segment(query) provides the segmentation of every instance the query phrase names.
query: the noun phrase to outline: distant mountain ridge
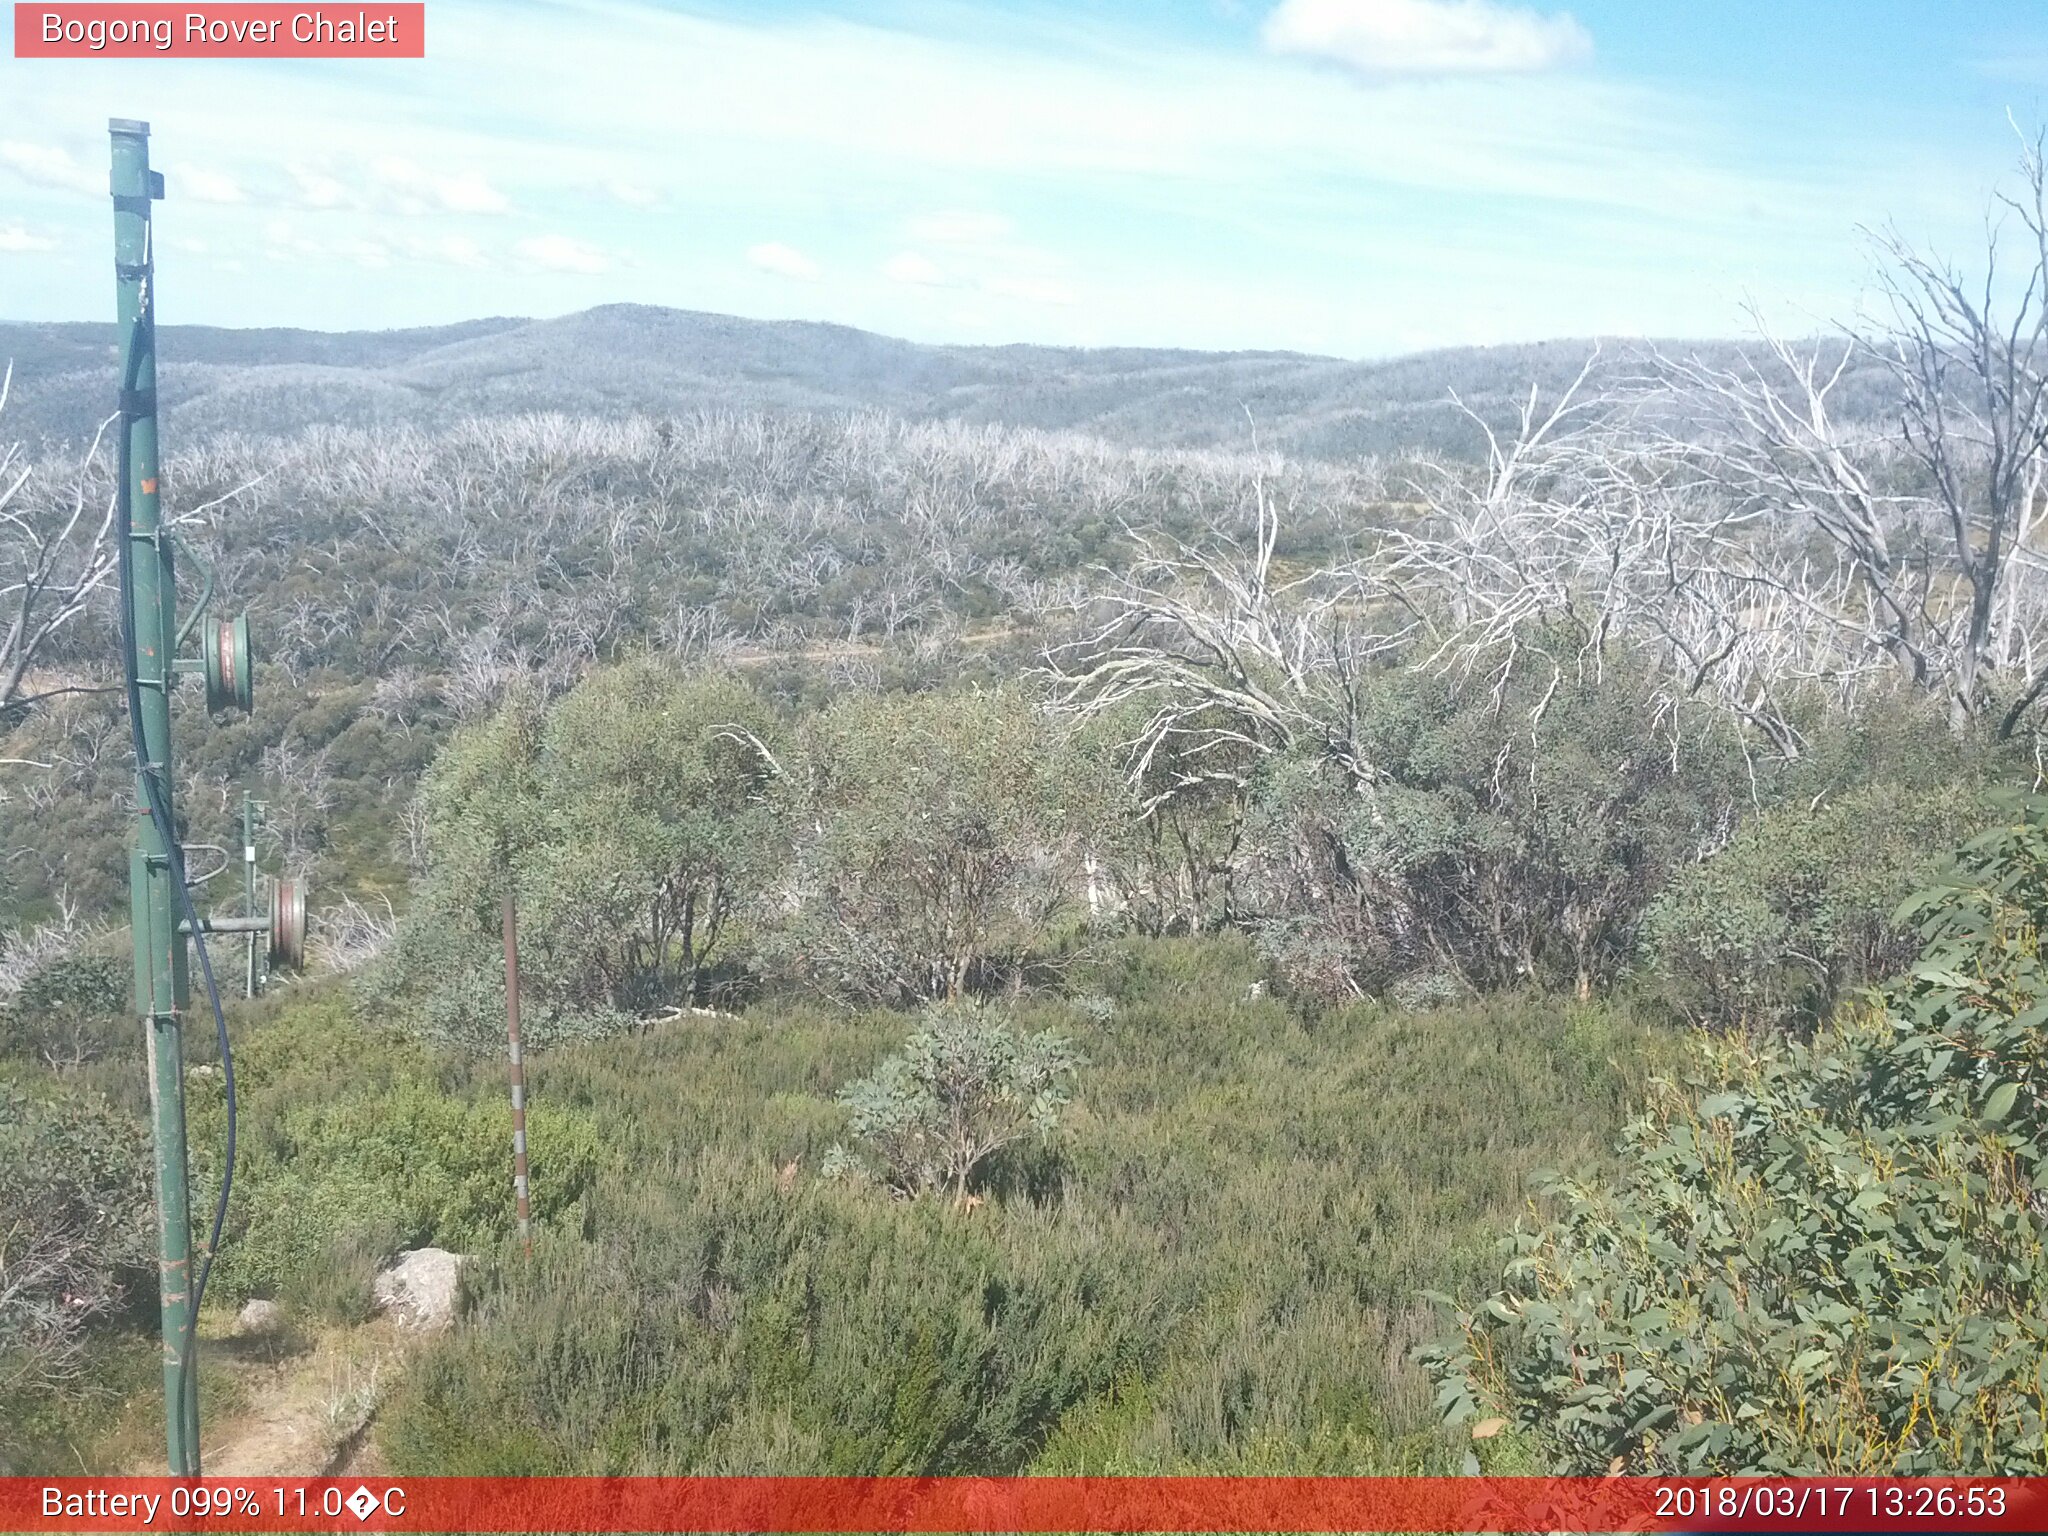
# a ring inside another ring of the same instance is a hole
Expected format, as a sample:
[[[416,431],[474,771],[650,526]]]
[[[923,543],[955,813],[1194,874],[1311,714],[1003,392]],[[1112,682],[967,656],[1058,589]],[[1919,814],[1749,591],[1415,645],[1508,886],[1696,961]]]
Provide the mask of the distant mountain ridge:
[[[313,424],[430,426],[464,416],[528,412],[678,414],[717,408],[838,412],[881,409],[908,417],[1079,431],[1126,444],[1161,447],[1247,446],[1255,424],[1262,443],[1305,457],[1331,458],[1425,448],[1469,454],[1476,436],[1447,401],[1451,391],[1490,418],[1507,416],[1534,382],[1554,391],[1573,376],[1595,344],[1587,339],[1449,350],[1364,362],[1278,351],[1212,353],[1178,349],[923,345],[829,323],[760,320],[620,303],[544,320],[494,318],[420,329],[359,333],[166,325],[159,330],[160,394],[167,431],[182,436],[288,433]],[[115,335],[112,323],[0,323],[0,362],[14,361],[15,389],[0,425],[5,437],[82,439],[111,408]]]

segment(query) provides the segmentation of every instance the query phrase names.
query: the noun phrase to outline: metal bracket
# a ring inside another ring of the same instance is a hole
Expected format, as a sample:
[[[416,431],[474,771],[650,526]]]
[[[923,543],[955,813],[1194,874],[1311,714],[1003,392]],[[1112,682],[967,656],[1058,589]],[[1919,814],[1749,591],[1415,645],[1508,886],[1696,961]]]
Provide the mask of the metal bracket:
[[[115,192],[110,195],[115,211],[139,215],[146,217],[151,214],[151,203],[164,198],[164,183],[161,173],[151,171],[149,189],[146,195],[128,194]]]
[[[178,631],[172,646],[173,651],[182,648],[210,606],[214,590],[215,580],[212,567],[199,557],[190,544],[180,535],[173,532],[171,536],[175,548],[198,568],[202,576],[202,588],[193,608]]]

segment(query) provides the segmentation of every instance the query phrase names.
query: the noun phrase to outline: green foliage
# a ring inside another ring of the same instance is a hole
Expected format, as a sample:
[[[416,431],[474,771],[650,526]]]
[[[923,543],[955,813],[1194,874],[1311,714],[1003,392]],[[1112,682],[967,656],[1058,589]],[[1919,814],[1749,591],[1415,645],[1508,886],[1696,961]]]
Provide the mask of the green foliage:
[[[1558,1222],[1517,1236],[1500,1291],[1462,1319],[1464,1337],[1433,1355],[1448,1414],[1507,1413],[1566,1470],[1827,1472],[1906,1475],[2032,1472],[2048,1468],[2043,1300],[2048,1296],[2048,1103],[2037,1090],[2048,1047],[2048,803],[2034,802],[2015,820],[1972,843],[1947,878],[1906,908],[1925,950],[1908,975],[1887,990],[1882,1008],[1851,1009],[1810,1043],[1709,1041],[1690,1091],[1666,1084],[1626,1139],[1627,1177],[1613,1188],[1560,1184]]]
[[[431,1244],[462,1250],[487,1245],[511,1226],[511,1119],[501,1086],[483,1080],[474,1091],[448,1092],[450,1064],[422,1046],[357,1022],[339,998],[299,1001],[268,1024],[244,1030],[236,1048],[240,1133],[236,1191],[214,1273],[213,1294],[227,1301],[259,1294],[283,1299],[308,1313],[348,1322],[368,1316],[368,1285],[379,1265],[401,1249]],[[527,1115],[536,1221],[575,1223],[580,1202],[606,1156],[595,1118],[563,1106],[536,1102]],[[197,1210],[212,1200],[225,1125],[218,1077],[194,1078],[190,1102]]]
[[[1677,1009],[1698,1022],[1718,1027],[1786,1027],[1825,1019],[1848,989],[1876,982],[1904,967],[1917,947],[1910,930],[1893,917],[1899,902],[1932,879],[1950,850],[1987,824],[1994,815],[1981,788],[1966,780],[1922,788],[1894,781],[1858,787],[1819,806],[1794,802],[1768,810],[1742,828],[1723,852],[1683,872],[1650,907],[1644,922],[1645,953]]]
[[[1082,1061],[1067,1039],[1051,1031],[1021,1036],[1011,1022],[991,1009],[944,1005],[929,1009],[900,1052],[887,1058],[873,1074],[848,1085],[838,1097],[850,1112],[850,1131],[879,1164],[881,1175],[893,1190],[912,1196],[943,1190],[964,1201],[971,1175],[991,1155],[1031,1134],[1046,1140],[1056,1129]],[[849,1171],[860,1166],[840,1148],[827,1155],[832,1167]]]
[[[14,994],[0,1003],[0,1057],[37,1061],[54,1069],[72,1068],[100,1060],[120,1044],[132,1044],[133,966],[128,959],[105,954],[82,952],[63,955],[34,969]]]
[[[550,713],[540,744],[539,769],[545,844],[518,861],[522,888],[529,896],[537,981],[583,1004],[636,1009],[675,999],[700,1001],[736,916],[771,872],[776,840],[763,795],[774,763],[760,737],[771,731],[766,708],[752,691],[732,676],[686,677],[661,662],[641,661],[592,674]]]
[[[270,819],[259,831],[259,863],[266,872],[291,872],[310,881],[316,897],[343,886],[359,898],[402,894],[406,875],[395,824],[449,726],[448,713],[432,695],[413,709],[392,698],[419,681],[394,664],[395,677],[330,669],[324,656],[289,673],[274,664],[277,630],[258,618],[257,634],[263,637],[253,715],[210,718],[181,701],[174,713],[174,741],[182,781],[176,804],[188,844],[240,845],[240,791],[247,788],[270,805]],[[32,855],[10,865],[8,882],[0,882],[0,928],[51,920],[64,907],[89,920],[126,921],[129,801],[133,791],[127,724],[116,692],[65,696],[37,707],[10,730],[0,721],[0,755],[53,763],[49,770],[8,769],[11,776],[34,779],[34,792],[15,795],[8,806],[8,847]],[[217,896],[225,911],[239,912],[239,880],[230,876],[194,893],[202,909]],[[110,636],[97,634],[76,664],[93,673],[113,651]],[[263,595],[287,606],[306,595],[290,583]],[[211,865],[212,854],[194,853],[194,874]]]
[[[75,1380],[85,1366],[89,1328],[115,1314],[136,1271],[146,1276],[153,1238],[147,1156],[141,1128],[97,1094],[0,1075],[0,1402],[24,1405]],[[0,1464],[19,1448],[8,1443],[13,1410],[0,1414]]]
[[[1406,975],[1446,974],[1466,989],[1534,983],[1568,985],[1583,997],[1630,965],[1642,910],[1734,812],[1742,760],[1732,740],[1676,741],[1651,703],[1655,680],[1617,656],[1598,670],[1555,637],[1534,635],[1524,661],[1500,687],[1399,671],[1371,682],[1356,727],[1361,755],[1375,766],[1378,782],[1361,787],[1332,763],[1306,758],[1281,758],[1261,776],[1246,834],[1248,897],[1263,944],[1289,982],[1316,996],[1341,997],[1382,990]]]
[[[690,1019],[536,1058],[533,1099],[602,1115],[621,1145],[588,1198],[581,1242],[568,1230],[479,1274],[467,1324],[421,1357],[379,1423],[391,1465],[406,1472],[1450,1471],[1456,1454],[1435,1428],[1426,1378],[1403,1358],[1429,1325],[1416,1290],[1477,1285],[1495,1232],[1524,1204],[1533,1167],[1597,1157],[1664,1045],[1616,1011],[1508,997],[1418,1016],[1361,1003],[1307,1020],[1281,1000],[1245,996],[1262,972],[1249,942],[1229,937],[1121,943],[1084,975],[1090,1007],[1021,1000],[1011,1017],[1020,1037],[1055,1029],[1089,1056],[1088,1090],[1066,1109],[1055,1151],[1003,1170],[1004,1197],[966,1215],[935,1201],[880,1200],[815,1175],[846,1121],[833,1093],[903,1042],[903,1014],[849,1015],[770,998],[730,1021]]]
[[[1854,716],[1817,711],[1805,725],[1808,748],[1796,761],[1751,759],[1727,724],[1702,711],[1658,707],[1658,680],[1630,657],[1606,657],[1599,668],[1541,632],[1527,636],[1521,664],[1505,680],[1442,678],[1397,668],[1361,686],[1356,734],[1370,783],[1318,755],[1285,754],[1258,769],[1238,842],[1235,902],[1286,983],[1309,996],[1335,1000],[1372,992],[1420,1002],[1531,982],[1587,994],[1630,977],[1648,979],[1661,1000],[1689,1019],[1715,1025],[1811,1025],[1849,989],[1879,979],[1912,953],[1890,913],[1985,817],[1983,790],[2009,767],[2003,746],[1955,739],[1938,711],[1910,698],[1883,698]]]
[[[1092,759],[1072,749],[1062,730],[1013,690],[846,698],[806,724],[778,806],[795,848],[789,903],[765,955],[771,970],[837,995],[882,1002],[949,999],[1014,973],[1071,901],[1085,843],[1105,792]]]
[[[1090,835],[1097,863],[1089,870],[1091,899],[1114,893],[1117,915],[1133,932],[1156,936],[1201,932],[1236,923],[1243,917],[1236,896],[1248,798],[1241,781],[1254,767],[1249,747],[1175,735],[1131,771],[1125,762],[1129,742],[1141,735],[1150,709],[1144,701],[1132,701],[1104,711],[1084,724],[1074,743],[1105,802]],[[1224,723],[1213,713],[1199,722],[1213,728]]]
[[[764,705],[746,686],[728,677],[688,675],[644,659],[594,673],[549,711],[520,700],[453,741],[423,785],[429,866],[403,923],[390,976],[372,981],[373,990],[391,985],[428,1037],[482,1051],[502,1038],[504,1014],[500,903],[509,878],[520,901],[523,1022],[536,1046],[606,1032],[659,1005],[698,1000],[725,959],[733,929],[769,871],[776,842],[763,797],[770,766],[758,733],[769,729]]]
[[[1158,1343],[1168,1322],[1142,1268],[1116,1241],[1048,1215],[1011,1226],[969,1223],[924,1203],[875,1203],[821,1184],[788,1196],[724,1156],[667,1170],[675,1192],[650,1199],[621,1189],[593,1214],[603,1237],[587,1248],[547,1244],[530,1267],[511,1256],[483,1281],[485,1297],[469,1328],[420,1363],[383,1416],[382,1447],[400,1470],[651,1472],[693,1466],[725,1472],[909,1473],[1020,1470],[1062,1410],[1102,1388]]]

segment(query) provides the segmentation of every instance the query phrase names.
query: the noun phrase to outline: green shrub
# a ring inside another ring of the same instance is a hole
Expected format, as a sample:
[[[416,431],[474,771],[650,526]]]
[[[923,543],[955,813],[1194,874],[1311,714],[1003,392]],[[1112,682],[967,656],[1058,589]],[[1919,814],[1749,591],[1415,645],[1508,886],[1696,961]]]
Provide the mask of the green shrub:
[[[477,1272],[466,1326],[430,1349],[382,1420],[386,1454],[407,1472],[1448,1471],[1458,1464],[1408,1350],[1434,1326],[1418,1291],[1480,1287],[1498,1229],[1526,1206],[1532,1169],[1599,1159],[1670,1042],[1617,1008],[1520,996],[1475,1000],[1426,1016],[1365,1003],[1305,1016],[1280,998],[1247,995],[1264,971],[1250,939],[1229,936],[1115,943],[1073,977],[1093,1006],[1025,997],[1006,1012],[1019,1036],[1056,1030],[1088,1055],[1087,1089],[1063,1113],[1057,1149],[998,1171],[1021,1194],[963,1215],[932,1201],[880,1200],[811,1174],[846,1123],[832,1093],[899,1047],[912,1020],[768,998],[735,1019],[690,1019],[535,1059],[535,1100],[603,1116],[621,1156],[598,1173],[576,1234],[558,1225],[527,1264],[512,1250]]]
[[[1029,1136],[1050,1138],[1071,1095],[1071,1081],[1083,1063],[1068,1041],[1052,1031],[1022,1036],[1010,1021],[989,1009],[946,1005],[929,1009],[900,1052],[886,1059],[874,1073],[843,1088],[838,1099],[851,1112],[851,1133],[879,1165],[879,1172],[893,1190],[911,1196],[945,1190],[958,1202],[966,1200],[969,1179],[988,1157]],[[832,1171],[852,1171],[862,1166],[841,1147],[827,1154]]]
[[[1433,989],[1452,993],[1532,984],[1569,987],[1583,998],[1630,967],[1644,910],[1677,872],[1697,859],[1749,790],[1735,743],[1712,733],[1676,745],[1657,701],[1659,680],[1630,658],[1608,655],[1596,666],[1567,638],[1535,631],[1512,675],[1500,680],[1443,678],[1408,669],[1365,680],[1354,729],[1357,755],[1374,769],[1371,783],[1324,757],[1283,756],[1268,763],[1255,782],[1243,839],[1240,901],[1283,980],[1306,995],[1332,1001],[1385,991],[1404,977],[1429,976]]]
[[[0,1056],[34,1061],[56,1069],[85,1066],[132,1042],[133,965],[129,958],[95,953],[71,953],[47,962],[30,973],[16,992],[0,1004]]]
[[[449,1091],[447,1063],[427,1048],[356,1022],[339,999],[301,1002],[264,1026],[244,1029],[237,1048],[240,1140],[236,1187],[214,1274],[213,1294],[227,1301],[260,1294],[284,1299],[310,1313],[345,1322],[367,1315],[369,1281],[379,1264],[400,1249],[430,1244],[466,1250],[486,1246],[512,1227],[510,1111],[501,1087],[485,1079],[474,1091]],[[589,1113],[539,1101],[527,1109],[534,1219],[572,1222],[606,1155],[604,1138]],[[225,1124],[218,1077],[194,1078],[189,1098],[197,1209],[210,1208]]]
[[[0,1401],[22,1401],[73,1381],[82,1369],[91,1329],[115,1314],[132,1279],[147,1277],[153,1245],[148,1165],[142,1128],[98,1095],[0,1075]],[[5,1424],[12,1414],[0,1414],[0,1455],[8,1450]]]
[[[1074,750],[1065,733],[1015,690],[845,698],[808,723],[778,791],[778,806],[794,850],[779,919],[763,955],[774,972],[832,995],[874,1004],[949,999],[1013,976],[1074,898],[1088,837],[1105,793],[1096,759]]]
[[[1879,980],[1905,966],[1917,945],[1910,928],[1893,919],[1899,903],[1933,877],[1951,850],[1994,816],[1982,790],[1969,781],[1922,788],[1888,782],[1855,788],[1819,806],[1797,803],[1768,810],[1745,826],[1724,851],[1682,873],[1651,906],[1644,920],[1644,945],[1651,967],[1677,1009],[1697,1022],[1716,1027],[1786,1027],[1824,1019],[1847,990]]]
[[[517,700],[489,721],[457,735],[422,785],[428,864],[400,930],[392,965],[367,983],[366,998],[394,994],[423,1036],[481,1053],[502,1039],[504,1010],[500,904],[509,878],[520,901],[523,1027],[535,1047],[615,1032],[658,1006],[698,1003],[733,957],[733,937],[747,907],[772,870],[777,844],[764,796],[772,764],[758,733],[768,730],[765,705],[744,683],[730,677],[686,674],[660,662],[641,660],[594,672],[548,711]]]
[[[1559,1184],[1560,1220],[1516,1237],[1499,1291],[1462,1318],[1462,1338],[1432,1355],[1451,1417],[1501,1412],[1529,1433],[1564,1471],[1681,1471],[2007,1475],[2048,1470],[2048,1322],[2048,1153],[2048,1107],[2039,1078],[2048,1050],[2048,805],[2033,803],[2020,820],[1972,842],[1950,876],[1908,908],[1924,952],[1879,1008],[1852,1008],[1811,1042],[1712,1040],[1690,1089],[1665,1084],[1627,1138],[1627,1177],[1613,1188]]]
[[[1065,1409],[1107,1386],[1158,1348],[1168,1322],[1144,1265],[1112,1239],[1046,1213],[1016,1225],[964,1221],[927,1203],[875,1202],[817,1183],[785,1196],[760,1172],[714,1156],[664,1171],[674,1194],[621,1191],[598,1205],[596,1243],[539,1245],[530,1264],[509,1253],[484,1277],[471,1325],[421,1359],[381,1418],[380,1441],[394,1468],[408,1472],[656,1473],[688,1471],[873,1474],[1021,1471]]]

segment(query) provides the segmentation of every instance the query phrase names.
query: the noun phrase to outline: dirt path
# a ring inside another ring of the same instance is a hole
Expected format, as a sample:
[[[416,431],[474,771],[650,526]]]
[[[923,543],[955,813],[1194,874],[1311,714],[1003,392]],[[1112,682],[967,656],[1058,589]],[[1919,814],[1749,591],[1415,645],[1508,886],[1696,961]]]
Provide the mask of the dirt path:
[[[326,1332],[301,1351],[281,1354],[254,1341],[222,1340],[202,1344],[226,1355],[239,1379],[241,1406],[207,1427],[202,1440],[202,1464],[207,1476],[317,1476],[376,1471],[370,1429],[378,1405],[416,1339],[381,1317],[361,1327]]]

